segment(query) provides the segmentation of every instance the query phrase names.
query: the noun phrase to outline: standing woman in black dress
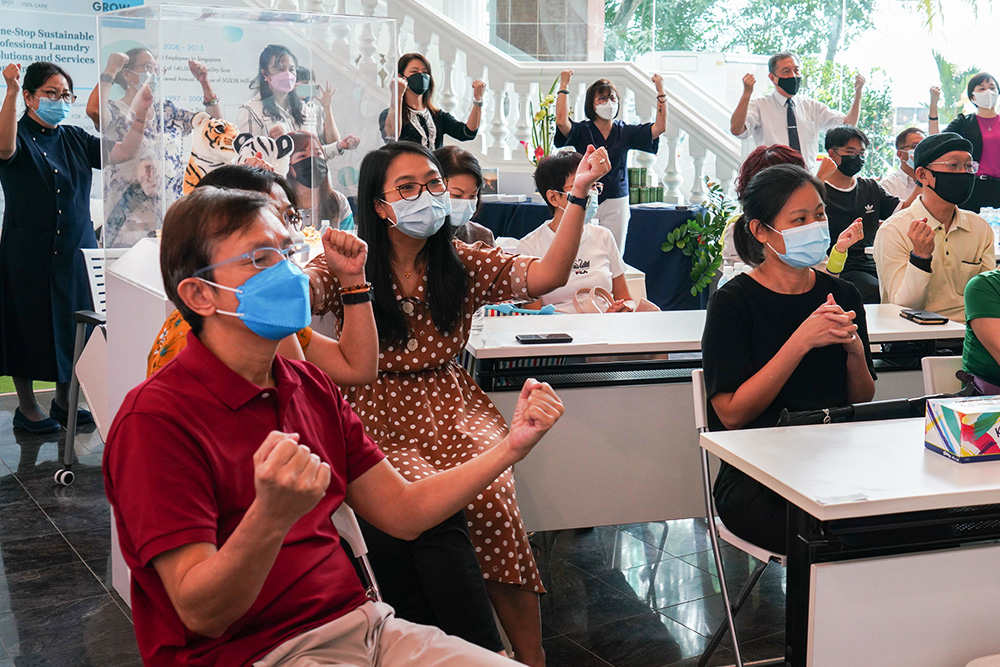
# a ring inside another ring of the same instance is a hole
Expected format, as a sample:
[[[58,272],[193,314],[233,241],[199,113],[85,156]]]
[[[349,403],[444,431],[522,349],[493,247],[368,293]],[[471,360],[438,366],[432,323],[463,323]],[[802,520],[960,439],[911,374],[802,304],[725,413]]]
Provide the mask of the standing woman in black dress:
[[[137,118],[125,139],[118,143],[100,140],[78,127],[59,125],[68,117],[75,98],[71,76],[54,63],[35,62],[26,69],[22,86],[20,64],[9,64],[2,70],[7,89],[0,113],[0,180],[6,201],[0,243],[0,375],[12,375],[19,401],[13,420],[14,427],[38,433],[54,432],[68,418],[68,388],[71,377],[75,329],[73,312],[93,308],[85,265],[80,249],[97,247],[89,205],[93,169],[101,168],[102,158],[111,165],[134,157],[142,141],[143,125],[153,94],[144,86],[136,107]],[[38,406],[33,393],[33,380],[56,381],[57,390],[48,415]],[[22,94],[26,109],[20,120],[15,119],[18,94]],[[77,423],[92,422],[90,414],[81,409]]]

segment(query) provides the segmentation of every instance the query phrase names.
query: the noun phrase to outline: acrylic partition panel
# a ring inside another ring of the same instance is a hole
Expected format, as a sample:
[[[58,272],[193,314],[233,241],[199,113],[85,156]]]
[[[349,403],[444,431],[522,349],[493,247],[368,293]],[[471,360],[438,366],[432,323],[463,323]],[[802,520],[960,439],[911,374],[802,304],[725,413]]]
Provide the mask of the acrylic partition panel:
[[[391,99],[386,83],[387,72],[394,71],[397,56],[395,22],[389,19],[282,12],[245,8],[206,8],[179,4],[128,8],[99,17],[100,67],[127,54],[131,66],[120,71],[101,111],[105,136],[119,140],[128,132],[143,84],[149,85],[154,99],[140,155],[132,161],[106,169],[104,196],[106,221],[104,239],[107,247],[130,247],[142,238],[157,234],[169,206],[206,171],[250,158],[261,158],[286,176],[298,196],[307,239],[317,238],[308,228],[319,229],[325,219],[333,226],[350,226],[349,212],[331,190],[349,197],[356,193],[358,171],[364,154],[384,144],[378,120]],[[311,77],[288,92],[290,72],[308,71]],[[268,77],[262,82],[260,60],[267,59]],[[332,88],[332,98],[324,106],[323,91]],[[217,96],[217,107],[206,107],[205,102]]]

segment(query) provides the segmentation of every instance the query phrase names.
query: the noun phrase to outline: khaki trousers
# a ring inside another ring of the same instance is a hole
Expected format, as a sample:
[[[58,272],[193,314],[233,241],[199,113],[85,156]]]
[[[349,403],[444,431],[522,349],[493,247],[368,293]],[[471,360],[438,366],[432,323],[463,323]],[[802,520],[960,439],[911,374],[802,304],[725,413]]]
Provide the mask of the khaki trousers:
[[[515,663],[497,654],[447,634],[436,628],[412,623],[395,617],[390,605],[372,601],[333,621],[288,640],[254,663],[252,667],[311,667],[315,666],[396,667],[419,665],[423,667],[466,667],[475,666],[512,667]]]

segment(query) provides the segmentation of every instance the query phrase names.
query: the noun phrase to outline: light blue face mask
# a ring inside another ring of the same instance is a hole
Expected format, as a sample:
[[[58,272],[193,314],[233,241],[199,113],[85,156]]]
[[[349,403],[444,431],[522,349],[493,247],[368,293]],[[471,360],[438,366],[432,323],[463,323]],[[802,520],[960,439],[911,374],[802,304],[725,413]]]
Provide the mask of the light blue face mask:
[[[440,229],[451,212],[450,198],[448,194],[434,195],[425,190],[416,200],[407,200],[403,199],[390,203],[396,218],[395,228],[410,237],[420,239],[425,239],[431,237]]]
[[[237,288],[226,287],[200,277],[200,279],[218,288],[234,292],[240,302],[236,312],[216,310],[217,313],[240,318],[251,331],[266,339],[274,341],[280,340],[307,327],[311,321],[309,279],[292,261],[283,260],[253,276]]]
[[[784,263],[795,268],[806,268],[814,266],[823,260],[830,245],[830,235],[827,221],[816,221],[816,222],[782,231],[776,230],[768,224],[768,227],[783,237],[786,250],[784,254],[777,252],[771,245],[767,244]]]
[[[50,125],[56,126],[65,120],[70,114],[72,105],[68,102],[64,102],[60,100],[56,101],[51,100],[45,97],[39,97],[39,107],[35,112],[41,120]]]
[[[451,207],[450,224],[455,227],[461,227],[469,222],[477,207],[477,199],[456,199],[452,198],[450,201]]]
[[[584,224],[589,224],[595,217],[597,213],[599,205],[598,200],[598,195],[591,193],[588,197],[588,204],[585,210]]]

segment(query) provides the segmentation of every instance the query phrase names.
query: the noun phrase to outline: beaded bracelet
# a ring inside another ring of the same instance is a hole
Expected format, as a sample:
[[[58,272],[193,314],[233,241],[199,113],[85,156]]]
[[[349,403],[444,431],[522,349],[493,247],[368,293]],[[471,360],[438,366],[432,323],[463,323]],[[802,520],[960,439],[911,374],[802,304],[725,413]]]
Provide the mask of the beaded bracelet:
[[[337,290],[342,294],[359,293],[367,291],[372,289],[372,284],[368,282],[360,284],[349,287],[341,287]]]

